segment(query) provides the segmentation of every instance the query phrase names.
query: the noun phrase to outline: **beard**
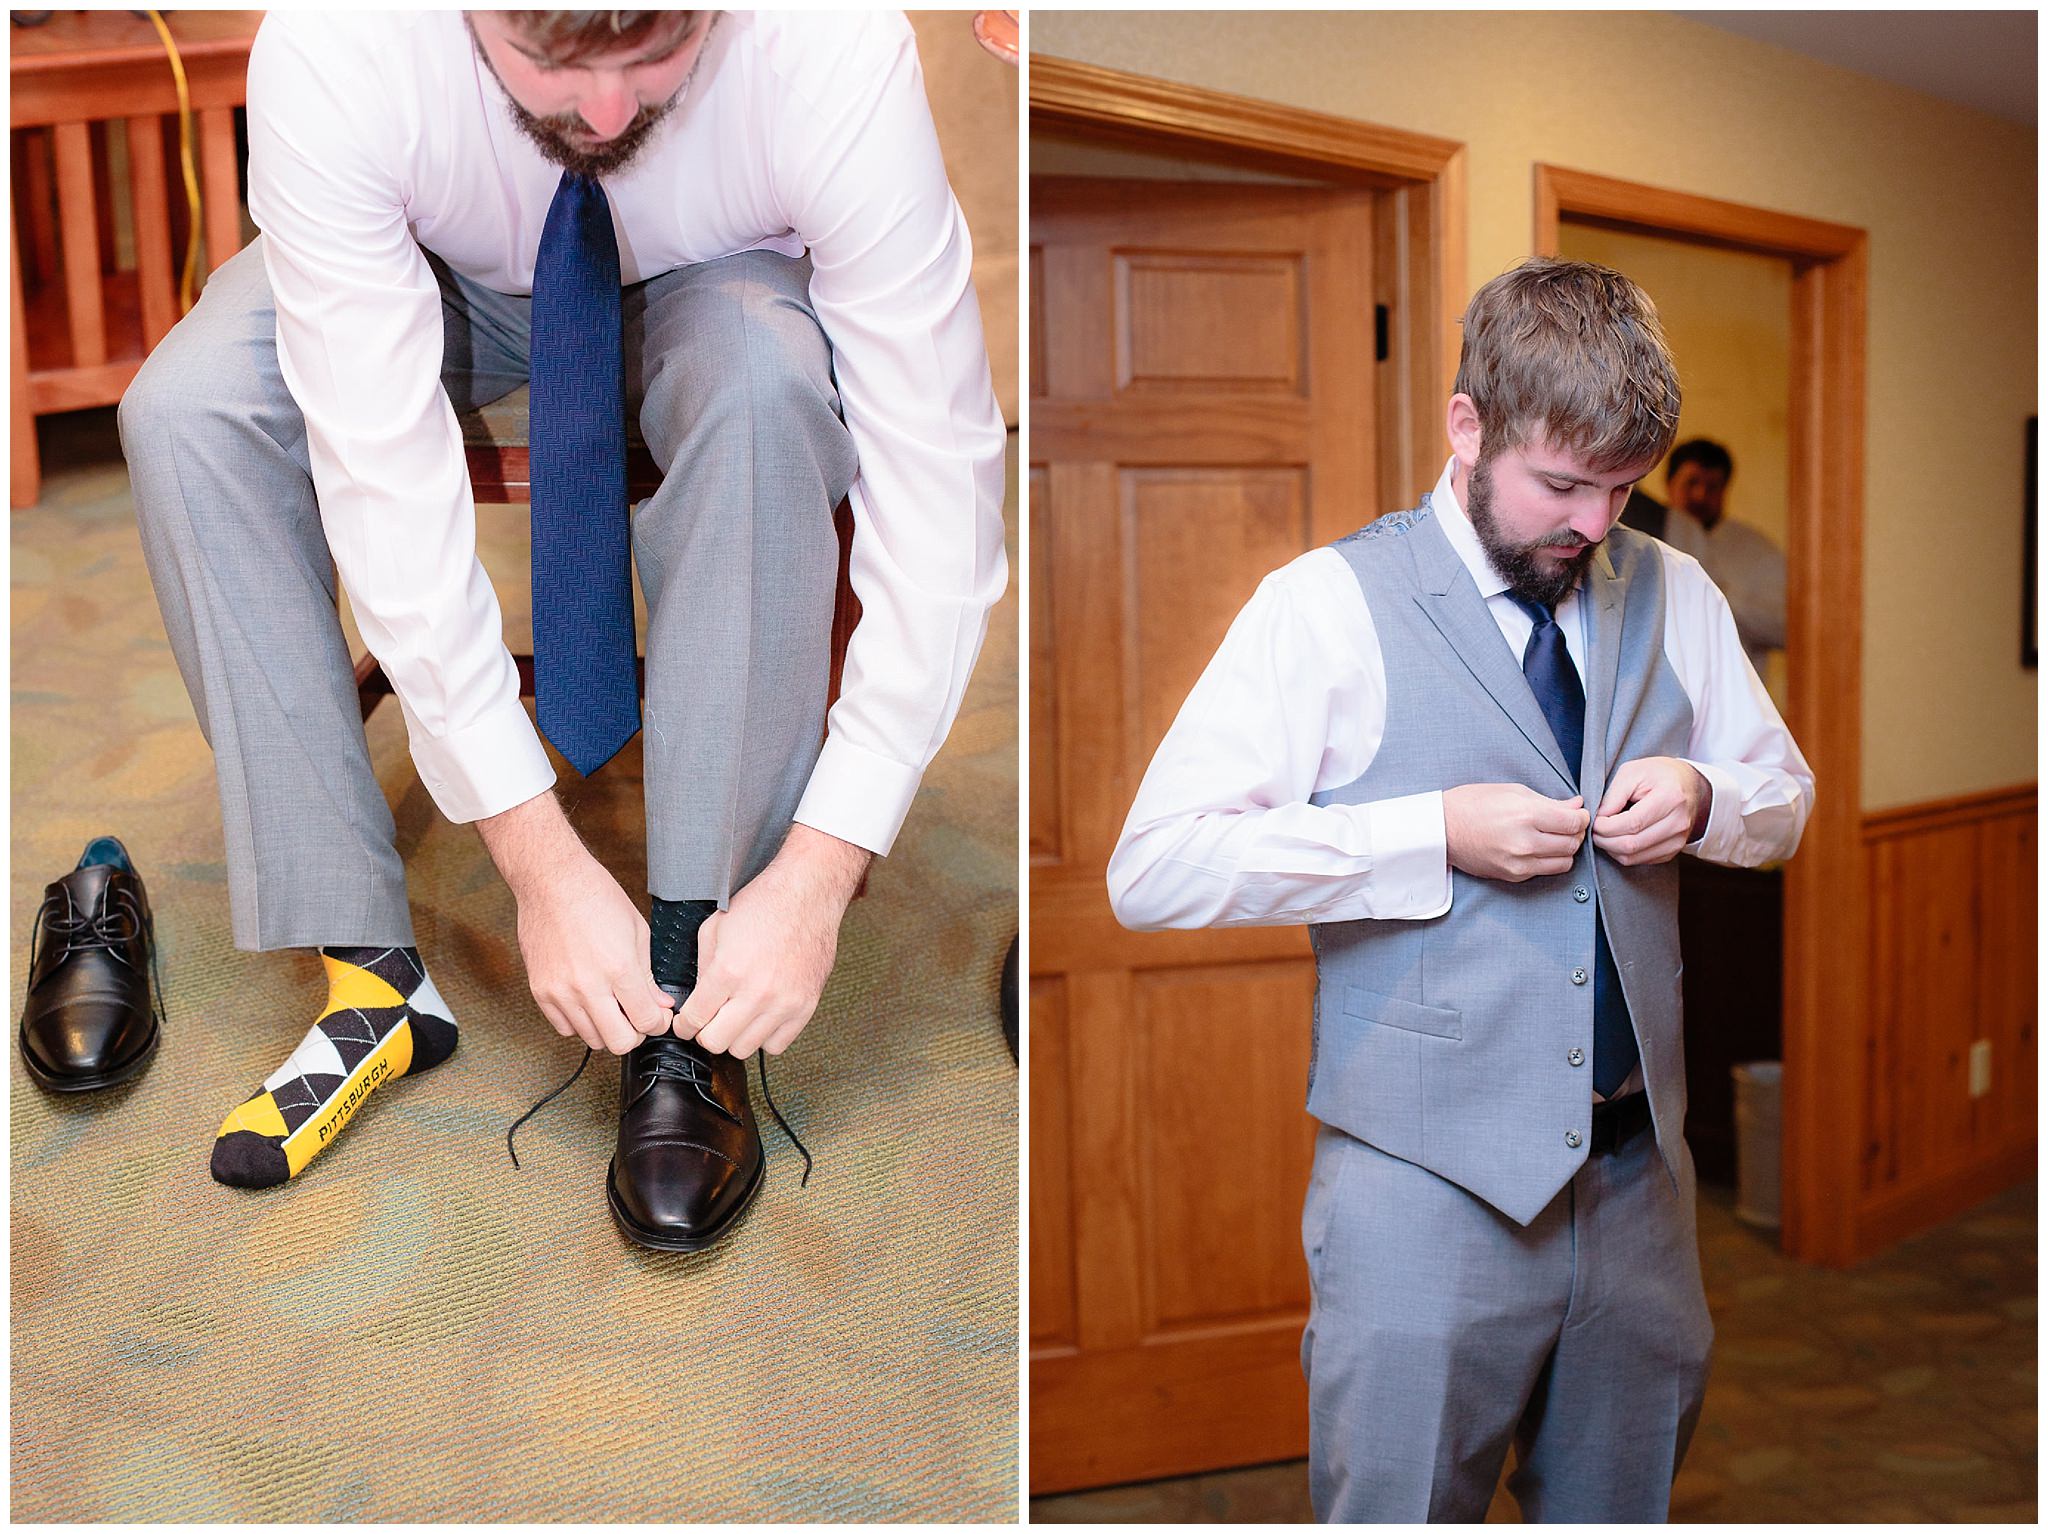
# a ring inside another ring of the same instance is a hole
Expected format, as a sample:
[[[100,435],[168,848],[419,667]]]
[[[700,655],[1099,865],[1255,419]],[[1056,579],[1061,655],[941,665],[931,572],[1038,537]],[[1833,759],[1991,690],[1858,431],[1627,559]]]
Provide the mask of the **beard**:
[[[1492,565],[1517,596],[1551,609],[1576,585],[1599,545],[1582,541],[1579,535],[1568,530],[1526,543],[1514,541],[1500,526],[1493,509],[1493,484],[1489,456],[1482,454],[1470,478],[1467,514]],[[1537,551],[1549,548],[1577,548],[1582,552],[1568,561],[1542,559]]]
[[[683,87],[660,106],[642,107],[619,135],[587,149],[580,146],[572,135],[588,135],[588,126],[575,113],[543,118],[528,111],[507,93],[506,100],[516,126],[547,160],[567,171],[595,180],[617,173],[637,155],[654,130],[682,99],[688,84],[687,78]]]
[[[476,56],[498,84],[515,125],[547,160],[568,172],[594,180],[615,174],[633,160],[663,120],[684,100],[702,62],[702,50],[672,97],[657,106],[643,106],[617,136],[592,147],[583,147],[576,139],[588,136],[588,125],[576,113],[542,117],[526,109],[505,86],[465,13]]]

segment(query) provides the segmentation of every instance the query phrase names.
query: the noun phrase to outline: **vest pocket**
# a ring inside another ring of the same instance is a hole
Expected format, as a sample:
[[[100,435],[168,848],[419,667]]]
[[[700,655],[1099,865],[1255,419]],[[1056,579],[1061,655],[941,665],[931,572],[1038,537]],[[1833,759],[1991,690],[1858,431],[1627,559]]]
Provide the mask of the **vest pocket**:
[[[1345,1013],[1352,1017],[1405,1031],[1454,1040],[1462,1040],[1462,1015],[1456,1010],[1423,1005],[1382,995],[1354,985],[1345,989]]]

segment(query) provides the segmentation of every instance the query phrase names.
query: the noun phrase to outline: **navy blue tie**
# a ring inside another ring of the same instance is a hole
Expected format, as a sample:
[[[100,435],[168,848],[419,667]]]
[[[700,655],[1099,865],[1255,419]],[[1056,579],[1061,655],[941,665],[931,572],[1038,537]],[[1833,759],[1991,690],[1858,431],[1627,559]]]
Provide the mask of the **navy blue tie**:
[[[587,777],[617,753],[640,728],[627,499],[619,257],[605,193],[595,180],[565,172],[548,212],[536,260],[532,312],[530,411],[532,580],[536,704],[540,729],[578,772]]]
[[[1551,609],[1510,592],[1510,597],[1535,624],[1523,657],[1523,670],[1577,785],[1583,748],[1585,700],[1581,679]],[[1604,1097],[1611,1097],[1634,1070],[1640,1055],[1606,932],[1596,910],[1593,1086]]]

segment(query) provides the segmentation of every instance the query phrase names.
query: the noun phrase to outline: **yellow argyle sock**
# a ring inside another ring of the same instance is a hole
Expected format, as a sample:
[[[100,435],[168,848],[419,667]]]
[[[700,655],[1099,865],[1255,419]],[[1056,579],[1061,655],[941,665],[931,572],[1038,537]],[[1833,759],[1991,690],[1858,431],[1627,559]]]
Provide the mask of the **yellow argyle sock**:
[[[390,1080],[440,1064],[455,1051],[459,1032],[447,1006],[427,976],[416,948],[322,947],[329,985],[327,1006],[290,1058],[225,1119],[212,1152],[211,1175],[225,1185],[252,1188],[274,1186],[297,1176],[337,1135],[374,1089]]]

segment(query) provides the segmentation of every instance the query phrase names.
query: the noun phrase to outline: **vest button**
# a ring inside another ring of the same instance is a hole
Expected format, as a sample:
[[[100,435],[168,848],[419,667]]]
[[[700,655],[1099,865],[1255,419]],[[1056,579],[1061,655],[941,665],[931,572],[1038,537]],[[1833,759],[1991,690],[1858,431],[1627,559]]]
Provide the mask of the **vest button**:
[[[1573,895],[1574,900],[1579,903],[1587,903],[1590,899],[1590,892],[1583,886],[1574,887]]]
[[[1571,983],[1577,986],[1582,986],[1588,982],[1588,972],[1583,968],[1575,968],[1571,975]]]
[[[1574,1067],[1582,1066],[1584,1062],[1584,1051],[1574,1048],[1568,1052],[1568,1063]]]
[[[1574,1130],[1565,1132],[1565,1142],[1569,1148],[1576,1149],[1581,1145],[1582,1139],[1579,1133]]]

